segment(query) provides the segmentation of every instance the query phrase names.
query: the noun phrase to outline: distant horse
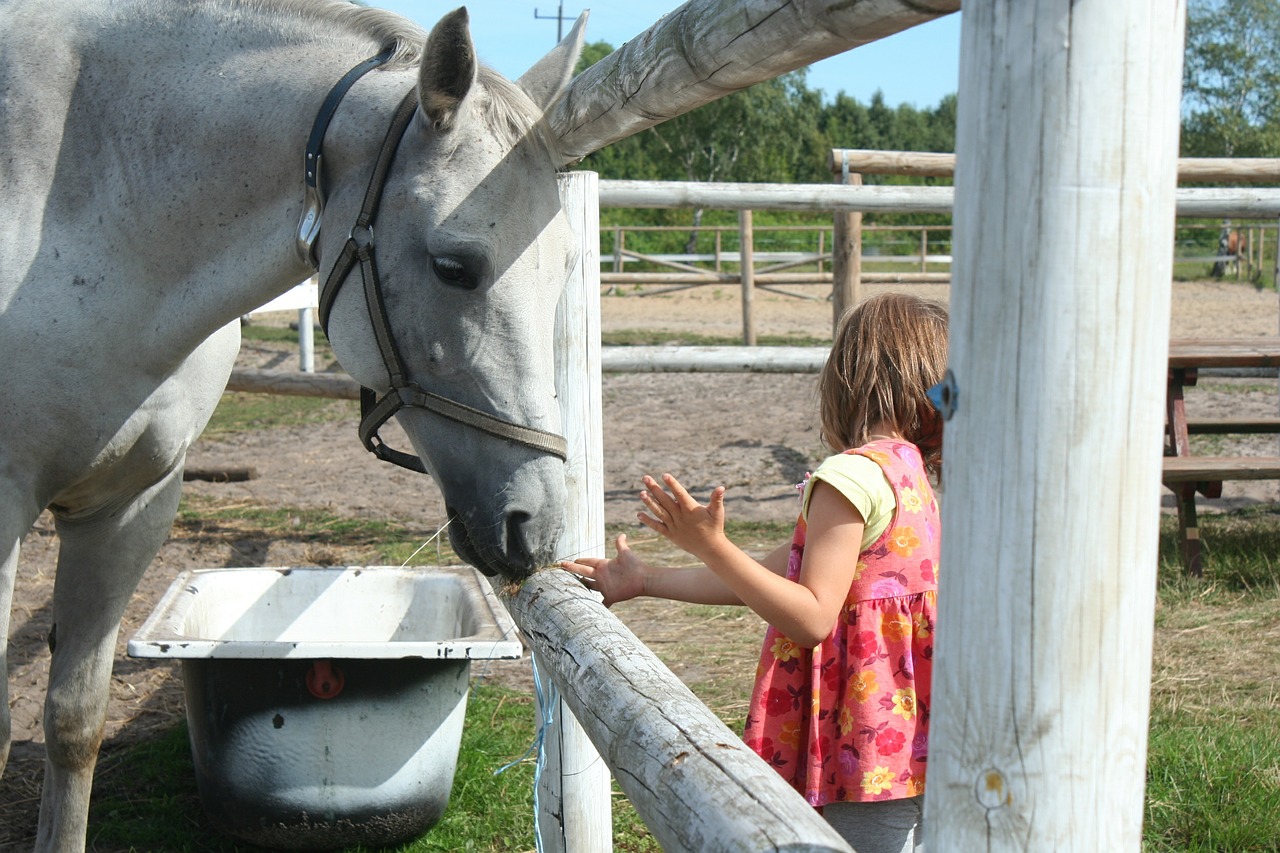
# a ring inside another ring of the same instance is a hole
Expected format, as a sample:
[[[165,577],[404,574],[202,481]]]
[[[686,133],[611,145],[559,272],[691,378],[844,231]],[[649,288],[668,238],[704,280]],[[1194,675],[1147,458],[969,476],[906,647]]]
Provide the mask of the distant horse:
[[[1238,278],[1240,273],[1241,258],[1248,252],[1248,235],[1238,230],[1225,228],[1221,231],[1218,246],[1217,257],[1212,270],[1213,277],[1220,278],[1224,275],[1228,267],[1233,268],[1234,275]]]
[[[0,671],[21,540],[44,509],[51,509],[61,542],[53,604],[52,659],[44,719],[47,755],[37,847],[73,851],[84,845],[91,780],[102,734],[115,638],[129,597],[169,531],[179,500],[185,455],[218,403],[239,348],[239,318],[319,269],[324,286],[321,310],[337,360],[369,391],[359,437],[380,457],[431,473],[444,494],[456,552],[491,574],[519,577],[550,561],[563,524],[564,448],[553,382],[553,325],[558,296],[577,249],[559,202],[555,173],[563,160],[542,116],[570,79],[581,42],[581,26],[515,84],[476,63],[465,8],[449,14],[428,34],[395,15],[334,0],[0,0],[0,487]],[[385,446],[377,430],[392,415],[403,425],[418,456]],[[7,681],[0,681],[0,770],[9,754]]]

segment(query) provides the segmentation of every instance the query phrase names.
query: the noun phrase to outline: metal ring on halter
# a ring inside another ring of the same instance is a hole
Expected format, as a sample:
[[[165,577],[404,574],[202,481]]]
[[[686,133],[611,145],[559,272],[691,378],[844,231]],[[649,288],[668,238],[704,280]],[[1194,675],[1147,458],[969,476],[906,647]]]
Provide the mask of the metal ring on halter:
[[[367,224],[355,223],[349,233],[349,238],[355,245],[357,249],[363,249],[373,245],[374,241],[374,230],[371,223]],[[357,230],[362,230],[367,235],[367,239],[363,243],[357,236]]]

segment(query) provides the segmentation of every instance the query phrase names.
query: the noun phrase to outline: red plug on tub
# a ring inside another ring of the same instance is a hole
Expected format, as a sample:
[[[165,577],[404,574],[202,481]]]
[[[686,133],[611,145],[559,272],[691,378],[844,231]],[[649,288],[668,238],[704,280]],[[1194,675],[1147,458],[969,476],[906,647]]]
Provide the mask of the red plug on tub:
[[[306,676],[306,684],[310,693],[317,698],[322,699],[334,698],[341,693],[345,680],[342,671],[331,660],[322,659],[314,661]]]

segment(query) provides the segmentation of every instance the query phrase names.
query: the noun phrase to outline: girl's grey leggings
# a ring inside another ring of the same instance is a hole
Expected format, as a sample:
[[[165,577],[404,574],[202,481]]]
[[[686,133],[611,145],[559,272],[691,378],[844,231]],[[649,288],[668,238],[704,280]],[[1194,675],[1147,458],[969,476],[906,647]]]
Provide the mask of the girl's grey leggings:
[[[923,795],[913,798],[868,802],[848,802],[832,803],[823,807],[823,816],[857,853],[923,853]]]

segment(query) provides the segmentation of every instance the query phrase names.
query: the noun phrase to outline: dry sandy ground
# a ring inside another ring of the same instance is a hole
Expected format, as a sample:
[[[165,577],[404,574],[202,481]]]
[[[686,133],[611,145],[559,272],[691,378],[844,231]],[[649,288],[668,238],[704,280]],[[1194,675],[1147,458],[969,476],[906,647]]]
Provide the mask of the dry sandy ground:
[[[815,427],[814,376],[660,375],[610,375],[604,380],[606,517],[609,522],[633,521],[640,474],[672,470],[700,495],[719,482],[729,487],[729,513],[736,518],[790,521],[795,510],[793,485],[823,453]],[[223,440],[202,440],[190,454],[189,468],[255,467],[258,477],[242,483],[189,482],[189,494],[261,506],[326,508],[335,514],[404,520],[424,539],[443,522],[443,509],[433,486],[426,479],[375,461],[359,446],[354,410],[346,421],[303,428],[272,429]],[[165,546],[133,600],[121,631],[105,747],[107,754],[171,722],[183,713],[179,680],[172,666],[125,658],[124,646],[179,570],[191,567],[297,565],[356,558],[291,541],[205,531],[179,536]],[[19,568],[10,639],[9,673],[14,721],[12,762],[0,784],[0,850],[29,847],[36,811],[43,742],[40,714],[48,656],[49,604],[57,542],[47,515],[26,539]],[[1277,296],[1239,283],[1176,283],[1172,335],[1179,337],[1275,335],[1280,325]],[[605,330],[664,328],[679,332],[733,336],[741,334],[741,312],[734,288],[704,289],[673,295],[606,295],[602,310]],[[827,302],[760,294],[756,306],[758,334],[830,335],[831,317]],[[1228,408],[1276,412],[1276,389],[1254,379],[1246,392],[1220,381],[1191,392],[1191,409],[1205,414]],[[659,644],[680,630],[660,608],[636,607],[621,613],[641,638]],[[296,355],[284,350],[245,345],[243,364],[294,370]],[[1227,484],[1225,503],[1277,499],[1276,484]],[[1250,439],[1239,446],[1274,455],[1274,439]],[[945,286],[916,287],[913,292],[946,300]]]

